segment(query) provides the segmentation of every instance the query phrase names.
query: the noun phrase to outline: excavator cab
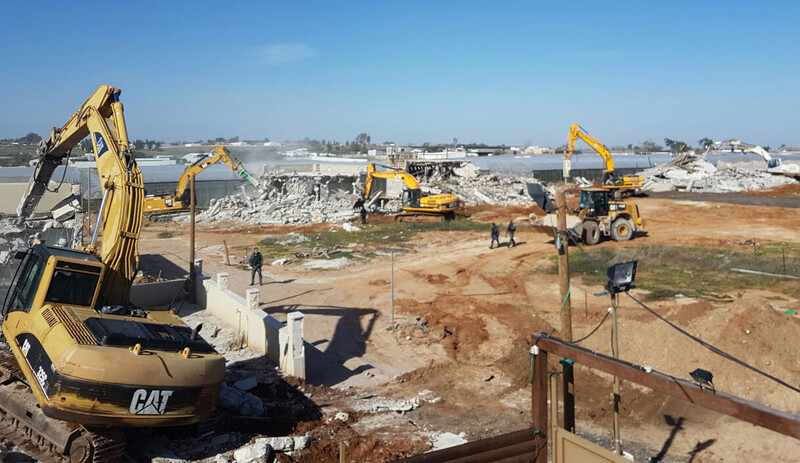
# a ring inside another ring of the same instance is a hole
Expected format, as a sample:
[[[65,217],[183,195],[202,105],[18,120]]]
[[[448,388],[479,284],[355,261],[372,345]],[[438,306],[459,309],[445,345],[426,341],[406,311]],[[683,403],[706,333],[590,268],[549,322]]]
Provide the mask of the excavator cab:
[[[4,317],[10,312],[19,311],[30,312],[33,307],[39,307],[43,304],[50,303],[91,308],[95,306],[104,272],[104,267],[95,256],[85,252],[37,244],[24,253],[20,252],[17,257],[22,260],[4,301],[2,312]]]
[[[401,197],[403,207],[420,208],[421,189],[412,189],[404,188],[402,195],[402,199]]]

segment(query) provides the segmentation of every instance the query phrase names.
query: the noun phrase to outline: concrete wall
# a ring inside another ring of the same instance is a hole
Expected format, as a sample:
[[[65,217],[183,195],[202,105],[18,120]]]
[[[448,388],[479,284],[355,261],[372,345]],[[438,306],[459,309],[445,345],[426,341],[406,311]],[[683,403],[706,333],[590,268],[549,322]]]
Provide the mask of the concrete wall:
[[[184,284],[187,284],[186,279],[180,279],[154,283],[136,284],[131,287],[131,299],[132,303],[144,308],[163,305],[171,303]],[[181,300],[180,296],[175,300]]]
[[[205,279],[198,287],[198,303],[223,322],[237,331],[243,338],[245,345],[264,354],[274,362],[287,374],[305,379],[305,361],[302,323],[304,318],[300,312],[289,314],[289,327],[261,310],[255,308],[258,304],[258,289],[248,290],[248,299],[243,298],[227,288],[227,273],[217,274],[217,280]]]
[[[5,214],[16,214],[16,209],[27,186],[27,183],[0,183],[0,213]],[[47,213],[54,206],[72,194],[70,184],[66,183],[56,193],[48,192],[43,195],[35,211],[37,213]],[[61,179],[54,176],[56,181]]]

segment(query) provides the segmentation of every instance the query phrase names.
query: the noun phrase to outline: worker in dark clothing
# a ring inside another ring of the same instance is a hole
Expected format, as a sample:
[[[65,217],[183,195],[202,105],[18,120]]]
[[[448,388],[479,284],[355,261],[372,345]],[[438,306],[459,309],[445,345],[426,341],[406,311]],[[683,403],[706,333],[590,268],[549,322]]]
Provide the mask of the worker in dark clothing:
[[[251,281],[250,286],[254,285],[255,275],[258,274],[259,281],[259,285],[263,285],[262,274],[263,256],[259,251],[257,247],[253,247],[253,252],[248,258],[248,263],[251,267]]]
[[[506,235],[509,239],[509,248],[514,246],[517,244],[516,243],[514,239],[514,234],[516,230],[516,226],[513,221],[513,218],[509,223],[507,228]]]
[[[499,236],[499,229],[495,223],[492,223],[491,230],[491,240],[490,249],[493,249],[493,246],[496,241],[499,248],[500,247]]]
[[[367,215],[367,211],[363,204],[362,205],[360,211],[361,225],[366,224]]]

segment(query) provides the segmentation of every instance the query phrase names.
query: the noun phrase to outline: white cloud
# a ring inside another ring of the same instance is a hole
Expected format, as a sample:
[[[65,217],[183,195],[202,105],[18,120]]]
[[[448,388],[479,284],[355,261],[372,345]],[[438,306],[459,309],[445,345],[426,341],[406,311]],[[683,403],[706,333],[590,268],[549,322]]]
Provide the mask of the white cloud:
[[[315,50],[310,46],[304,43],[286,43],[282,44],[271,44],[263,47],[260,51],[260,57],[264,63],[275,65],[303,60],[315,56]]]

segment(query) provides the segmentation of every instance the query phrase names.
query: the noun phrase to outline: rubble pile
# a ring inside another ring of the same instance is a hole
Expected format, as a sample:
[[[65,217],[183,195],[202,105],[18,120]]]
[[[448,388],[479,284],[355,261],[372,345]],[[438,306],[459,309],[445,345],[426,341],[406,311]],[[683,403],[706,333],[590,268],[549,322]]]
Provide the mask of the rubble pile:
[[[703,156],[694,154],[683,154],[664,164],[656,166],[639,173],[645,180],[644,190],[654,192],[679,190],[684,191],[720,193],[768,189],[796,182],[793,178],[780,175],[775,175],[759,170],[755,170],[729,163],[717,167],[705,160]]]
[[[358,210],[353,208],[362,191],[361,180],[356,176],[315,174],[305,175],[275,171],[265,171],[259,179],[261,189],[260,193],[248,194],[244,192],[234,195],[211,200],[209,208],[197,215],[196,220],[202,222],[236,221],[254,225],[267,224],[275,225],[330,222],[335,223],[348,222],[358,218]],[[521,204],[534,204],[526,192],[526,182],[534,180],[522,177],[506,177],[482,174],[478,168],[469,162],[457,166],[430,170],[416,175],[425,194],[455,193],[463,203],[500,205]],[[371,202],[366,206],[371,212],[396,213],[402,211],[402,205],[399,198]],[[175,220],[187,220],[184,216]]]
[[[25,251],[32,245],[34,239],[42,240],[48,244],[71,248],[76,247],[81,244],[83,215],[79,214],[74,218],[61,222],[53,219],[25,221],[22,225],[17,225],[17,216],[0,218],[0,287],[9,285],[17,266],[18,261],[14,259],[14,254],[18,251]]]
[[[424,190],[432,194],[443,193],[454,193],[462,202],[472,204],[508,205],[517,204],[533,204],[532,200],[526,192],[526,183],[536,181],[532,178],[520,177],[506,177],[493,174],[487,175],[482,174],[476,166],[469,162],[448,171],[436,171],[430,177],[418,179]]]
[[[260,178],[261,193],[253,196],[242,193],[222,198],[212,199],[208,209],[197,215],[197,222],[239,221],[251,224],[287,224],[349,221],[355,217],[353,206],[356,197],[353,193],[357,178],[350,176],[313,176],[289,175],[278,173],[267,173]]]

